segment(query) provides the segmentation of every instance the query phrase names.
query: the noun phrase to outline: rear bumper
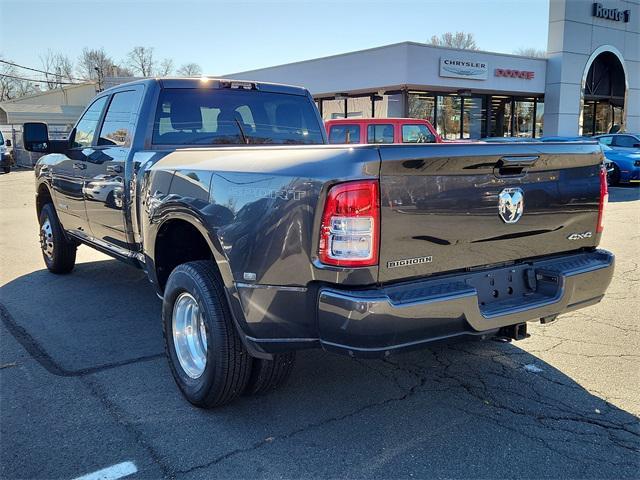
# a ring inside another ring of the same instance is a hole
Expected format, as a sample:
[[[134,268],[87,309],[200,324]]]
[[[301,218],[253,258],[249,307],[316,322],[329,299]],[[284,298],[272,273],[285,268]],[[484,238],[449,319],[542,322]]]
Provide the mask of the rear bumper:
[[[493,335],[502,327],[553,316],[595,304],[601,300],[611,280],[614,269],[614,255],[606,251],[596,251],[544,259],[517,266],[464,273],[444,278],[430,279],[373,289],[355,291],[332,288],[321,288],[318,297],[318,325],[319,341],[323,348],[356,356],[382,356],[395,351],[416,348],[428,343],[460,337],[485,337]],[[535,273],[535,289],[524,285],[523,275],[530,274]],[[508,285],[515,281],[513,294],[507,293]],[[498,299],[492,296],[498,290]]]

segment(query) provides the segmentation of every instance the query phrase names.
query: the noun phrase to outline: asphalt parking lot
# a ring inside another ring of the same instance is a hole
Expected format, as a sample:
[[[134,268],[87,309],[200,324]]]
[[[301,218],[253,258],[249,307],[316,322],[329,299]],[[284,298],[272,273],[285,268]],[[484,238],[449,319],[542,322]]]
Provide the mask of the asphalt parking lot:
[[[461,343],[392,357],[387,361],[355,360],[319,351],[301,352],[288,387],[267,396],[246,398],[213,412],[195,409],[182,398],[171,377],[164,355],[159,317],[160,303],[141,272],[81,246],[75,271],[69,276],[54,276],[46,271],[38,248],[32,171],[17,171],[0,177],[0,420],[1,478],[73,478],[128,461],[135,466],[135,478],[459,478],[637,478],[640,466],[640,272],[637,253],[640,242],[640,191],[635,187],[611,189],[603,245],[617,254],[617,270],[604,302],[569,315],[550,325],[529,324],[530,338],[516,343]]]

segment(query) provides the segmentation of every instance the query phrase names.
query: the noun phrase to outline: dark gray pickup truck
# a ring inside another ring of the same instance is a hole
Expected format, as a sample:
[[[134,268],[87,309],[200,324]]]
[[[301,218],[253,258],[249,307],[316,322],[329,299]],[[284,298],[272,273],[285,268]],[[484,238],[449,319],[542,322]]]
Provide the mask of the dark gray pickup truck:
[[[49,153],[36,164],[37,208],[43,257],[52,273],[69,273],[74,266],[77,245],[85,244],[145,270],[163,302],[162,321],[170,366],[179,387],[192,404],[208,407],[224,404],[243,393],[259,393],[283,384],[291,370],[296,349],[317,347],[354,356],[379,357],[443,340],[496,337],[524,338],[528,321],[552,322],[560,314],[594,304],[602,299],[613,274],[614,255],[599,249],[607,191],[600,147],[595,143],[366,145],[354,146],[329,145],[312,98],[305,89],[287,86],[206,78],[146,80],[122,85],[99,94],[81,117],[67,141],[50,141],[45,124],[24,125],[24,145],[29,150]]]

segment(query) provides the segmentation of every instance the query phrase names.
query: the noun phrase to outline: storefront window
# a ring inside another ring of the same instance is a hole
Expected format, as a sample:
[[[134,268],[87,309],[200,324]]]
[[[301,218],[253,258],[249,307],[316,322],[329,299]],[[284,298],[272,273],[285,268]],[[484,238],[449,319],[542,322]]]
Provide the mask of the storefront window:
[[[408,95],[408,117],[422,119],[429,121],[433,126],[435,123],[435,98],[436,97],[419,92],[410,92]]]
[[[535,130],[535,134],[536,138],[542,137],[544,133],[544,101],[538,99],[536,102],[536,111]]]
[[[323,120],[335,119],[342,118],[346,118],[345,111],[345,103],[344,99],[326,99],[322,101],[322,112]]]
[[[491,96],[491,117],[490,126],[488,134],[489,137],[499,137],[510,136],[511,112],[511,97],[501,96]]]
[[[459,139],[461,131],[461,98],[452,96],[437,96],[437,131],[443,139]]]
[[[612,107],[607,103],[601,102],[597,102],[595,106],[595,129],[594,134],[608,133],[612,127],[613,123]]]
[[[513,136],[520,137],[533,137],[534,115],[534,100],[516,100],[514,103],[514,129]]]
[[[583,108],[583,114],[582,121],[583,119],[582,131],[582,135],[589,136],[594,134],[593,127],[595,102],[588,102],[590,103],[585,102]]]
[[[372,114],[372,100],[371,96],[367,95],[362,97],[351,97],[347,98],[347,118],[371,118]]]
[[[404,116],[404,103],[403,96],[400,92],[396,94],[387,94],[375,97],[374,106],[374,114],[375,118],[398,118]]]
[[[463,97],[464,108],[463,109],[462,138],[478,139],[485,136],[486,126],[485,128],[486,108],[486,97]]]

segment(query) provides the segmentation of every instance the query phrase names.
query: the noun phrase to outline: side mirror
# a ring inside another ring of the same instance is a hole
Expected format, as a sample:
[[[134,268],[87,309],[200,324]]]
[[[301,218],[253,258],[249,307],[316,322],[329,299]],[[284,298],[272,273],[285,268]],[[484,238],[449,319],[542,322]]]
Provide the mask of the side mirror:
[[[23,145],[25,150],[34,152],[47,153],[49,152],[50,144],[48,133],[48,128],[46,124],[37,122],[23,123]]]
[[[5,146],[10,147],[11,147],[12,143],[11,144],[11,140],[7,139],[5,142]]]
[[[640,143],[635,143],[633,146],[633,148],[640,148]]]

